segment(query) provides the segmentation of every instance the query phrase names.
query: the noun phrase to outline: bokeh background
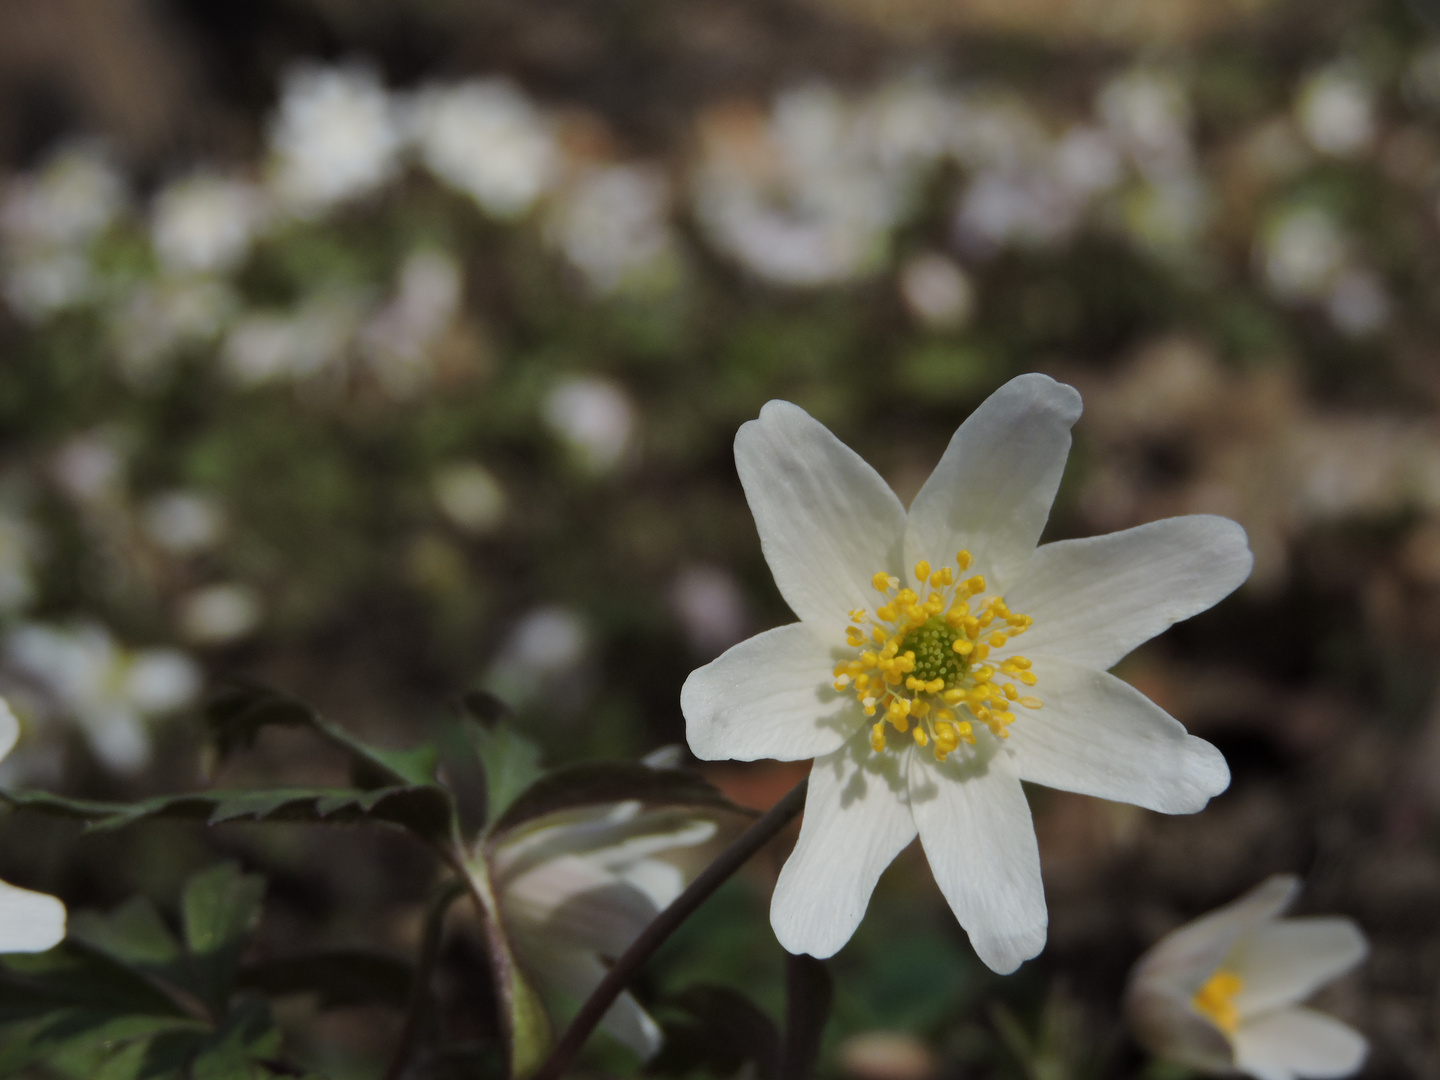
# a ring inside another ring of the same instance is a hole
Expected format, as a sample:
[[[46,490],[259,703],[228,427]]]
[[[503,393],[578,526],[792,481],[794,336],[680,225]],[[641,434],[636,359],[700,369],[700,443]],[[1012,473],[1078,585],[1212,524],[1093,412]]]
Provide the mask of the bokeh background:
[[[839,994],[822,1069],[856,1079],[1184,1077],[1144,1059],[1117,1027],[1127,967],[1158,935],[1280,870],[1305,875],[1304,912],[1351,914],[1372,938],[1373,958],[1321,1000],[1373,1040],[1366,1077],[1440,1077],[1440,710],[1440,9],[1429,0],[388,0],[3,0],[0,35],[0,684],[26,728],[4,782],[112,799],[183,789],[212,780],[197,710],[215,680],[241,673],[297,693],[366,737],[395,747],[428,735],[461,691],[484,686],[509,701],[551,762],[641,754],[684,739],[677,694],[687,672],[747,635],[790,619],[770,580],[730,457],[733,431],[773,396],[798,401],[913,496],[960,419],[1007,377],[1036,369],[1077,385],[1087,406],[1048,537],[1102,533],[1180,512],[1222,512],[1248,528],[1257,569],[1236,597],[1136,652],[1118,671],[1227,754],[1235,783],[1200,816],[1173,819],[1080,797],[1032,791],[1053,925],[1045,954],[1006,980],[977,963],[913,850],[885,877],[860,935],[832,962]],[[260,955],[321,943],[413,951],[433,864],[403,839],[333,830],[152,826],[103,837],[18,817],[0,823],[0,877],[105,909],[140,891],[172,909],[184,875],[224,855],[271,876]],[[764,917],[780,849],[720,893],[648,970],[640,994],[657,1010],[695,979],[737,986],[778,1013],[784,963]],[[400,1013],[296,999],[283,1007],[295,1056],[337,1077],[378,1077]],[[273,734],[220,770],[226,784],[324,780],[342,767],[309,743]],[[478,1038],[493,1028],[479,944],[458,931],[445,954],[447,1023]],[[708,771],[734,799],[762,807],[795,782],[794,768],[762,765]],[[591,1063],[634,1068],[602,1045]]]

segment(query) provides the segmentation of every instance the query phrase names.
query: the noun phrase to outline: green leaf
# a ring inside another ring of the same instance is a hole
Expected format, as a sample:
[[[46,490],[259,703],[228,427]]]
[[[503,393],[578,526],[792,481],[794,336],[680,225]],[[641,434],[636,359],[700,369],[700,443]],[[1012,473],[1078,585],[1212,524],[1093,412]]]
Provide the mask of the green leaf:
[[[423,744],[407,750],[393,751],[370,746],[322,718],[314,709],[298,699],[256,682],[236,681],[218,692],[207,707],[206,716],[211,733],[222,758],[239,746],[249,746],[264,727],[273,726],[306,728],[345,752],[350,759],[352,777],[357,786],[366,789],[404,785],[428,785],[435,781],[436,753],[435,747]]]
[[[225,1024],[196,1054],[187,1073],[192,1080],[265,1080],[275,1074],[261,1062],[276,1056],[280,1048],[280,1032],[274,1027],[268,1004],[260,999],[252,998],[240,1002],[227,1018]]]
[[[232,992],[241,954],[249,936],[259,921],[266,880],[261,876],[244,874],[235,863],[225,862],[193,876],[186,884],[182,900],[183,926],[193,974],[192,986],[214,1015],[222,1015]]]
[[[345,950],[284,958],[242,968],[236,981],[239,986],[256,990],[270,996],[305,993],[316,993],[321,1007],[377,1003],[403,1008],[408,1003],[413,967],[409,962],[375,953]]]
[[[149,900],[138,895],[108,915],[90,911],[77,912],[70,916],[67,931],[71,940],[82,942],[118,960],[130,969],[178,986],[187,985],[189,972],[183,946],[170,930]]]
[[[466,732],[484,769],[488,823],[497,823],[522,793],[543,775],[540,749],[505,723],[498,723],[492,727],[477,723],[466,724]]]
[[[280,821],[335,824],[380,823],[402,827],[428,840],[449,837],[454,813],[449,795],[436,784],[372,789],[297,788],[203,792],[160,797],[131,804],[78,800],[38,791],[0,791],[0,798],[14,807],[88,823],[90,831],[103,831],[153,819],[201,820],[207,823]]]
[[[508,1024],[511,1037],[511,1077],[522,1078],[531,1074],[543,1063],[553,1044],[553,1032],[548,1013],[541,999],[519,967],[512,963],[506,972],[503,996],[508,1012]]]
[[[658,769],[636,762],[611,761],[574,764],[551,771],[525,789],[491,827],[492,834],[509,830],[533,818],[560,810],[637,799],[647,805],[703,807],[754,817],[753,813],[729,801],[719,791],[698,775],[684,770]]]

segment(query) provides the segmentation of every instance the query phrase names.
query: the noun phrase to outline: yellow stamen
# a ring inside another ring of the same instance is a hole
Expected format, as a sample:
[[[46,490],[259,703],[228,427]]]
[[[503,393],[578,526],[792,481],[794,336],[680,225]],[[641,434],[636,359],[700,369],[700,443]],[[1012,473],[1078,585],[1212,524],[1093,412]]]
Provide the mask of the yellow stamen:
[[[1234,1000],[1244,988],[1243,980],[1233,972],[1222,968],[1214,973],[1195,995],[1191,1002],[1194,1008],[1209,1019],[1225,1034],[1233,1035],[1240,1025],[1240,1014]]]

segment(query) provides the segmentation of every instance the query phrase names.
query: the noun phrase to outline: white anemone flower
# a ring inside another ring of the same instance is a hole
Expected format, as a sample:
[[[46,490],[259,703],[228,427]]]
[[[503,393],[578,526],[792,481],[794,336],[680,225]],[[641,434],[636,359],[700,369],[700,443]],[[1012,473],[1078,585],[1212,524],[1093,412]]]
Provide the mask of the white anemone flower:
[[[1110,535],[1036,546],[1058,487],[1081,404],[1075,389],[1032,373],[1007,382],[963,423],[908,512],[877,472],[798,406],[772,401],[736,435],[736,463],[776,584],[800,622],[772,629],[741,643],[689,677],[680,697],[690,746],[700,759],[814,759],[801,835],[775,886],[770,919],[782,946],[826,958],[844,945],[859,924],[880,873],[918,835],[937,882],[983,962],[1006,973],[1043,949],[1047,924],[1037,842],[1021,780],[1173,813],[1197,812],[1230,781],[1223,755],[1107,670],[1140,643],[1217,602],[1244,581],[1253,563],[1242,528],[1227,519],[1203,515],[1163,520]]]
[[[62,902],[55,897],[14,886],[0,880],[0,953],[42,952],[58,944],[65,936],[66,910]],[[0,760],[7,756],[18,740],[19,724],[7,702],[0,697]]]
[[[1126,1015],[1138,1039],[1159,1056],[1214,1074],[1242,1073],[1259,1080],[1347,1077],[1359,1071],[1367,1054],[1366,1039],[1347,1025],[1299,1004],[1323,985],[1361,962],[1369,951],[1365,937],[1352,920],[1342,917],[1280,918],[1301,888],[1297,878],[1278,874],[1240,898],[1172,932],[1150,949],[1132,969],[1126,997]]]
[[[703,853],[695,850],[718,836],[718,823],[691,809],[643,806],[637,799],[546,813],[504,834],[489,850],[490,879],[502,921],[518,958],[545,996],[562,995],[583,1002],[644,928],[680,894],[703,862]],[[647,1060],[660,1048],[662,1032],[628,992],[621,995],[602,1020],[602,1028]]]

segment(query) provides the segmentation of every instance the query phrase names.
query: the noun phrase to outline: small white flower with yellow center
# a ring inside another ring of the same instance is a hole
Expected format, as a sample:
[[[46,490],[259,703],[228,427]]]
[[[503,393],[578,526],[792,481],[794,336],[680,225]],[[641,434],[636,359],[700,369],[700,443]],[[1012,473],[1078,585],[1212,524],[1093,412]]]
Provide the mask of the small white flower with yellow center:
[[[0,880],[0,953],[24,952],[29,953],[45,951],[59,943],[65,935],[66,909],[56,897],[13,886]],[[18,739],[19,724],[7,702],[0,697],[0,760],[9,754]]]
[[[1358,964],[1369,951],[1363,934],[1350,918],[1338,917],[1280,918],[1300,889],[1294,876],[1276,875],[1242,897],[1167,935],[1144,955],[1132,971],[1126,997],[1126,1014],[1138,1039],[1157,1055],[1214,1074],[1244,1073],[1258,1080],[1349,1077],[1360,1070],[1367,1052],[1366,1040],[1347,1025],[1298,1004],[1326,983]]]
[[[1164,520],[1106,536],[1036,546],[1062,475],[1081,401],[1074,389],[1034,373],[1011,380],[964,422],[908,511],[873,469],[798,406],[772,401],[736,435],[736,462],[778,589],[801,621],[751,637],[690,676],[681,694],[689,744],[700,759],[815,759],[800,838],[777,883],[770,916],[780,943],[793,952],[828,957],[846,943],[861,919],[880,873],[918,834],[938,884],[981,958],[997,972],[1009,972],[1044,947],[1047,921],[1036,840],[1021,780],[1175,813],[1195,812],[1229,784],[1224,757],[1107,669],[1146,639],[1218,602],[1245,579],[1253,562],[1241,527],[1221,517],[1195,516]]]

